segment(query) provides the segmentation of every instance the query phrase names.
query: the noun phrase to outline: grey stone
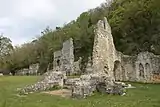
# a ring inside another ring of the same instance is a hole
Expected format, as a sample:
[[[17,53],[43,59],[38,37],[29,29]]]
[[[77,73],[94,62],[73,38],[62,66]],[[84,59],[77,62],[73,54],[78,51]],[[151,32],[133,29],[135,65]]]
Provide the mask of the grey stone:
[[[82,60],[81,56],[78,61],[74,62],[74,70],[73,74],[81,74],[81,68],[80,70]]]
[[[38,75],[39,64],[37,63],[38,64],[33,64],[28,67],[30,68],[23,68],[19,70],[16,71],[16,75],[22,75],[20,76],[31,75]]]
[[[93,72],[95,73],[99,72],[100,73],[105,73],[109,76],[113,78],[111,79],[114,79],[113,70],[114,66],[115,54],[116,52],[111,32],[111,28],[108,23],[106,18],[103,19],[105,20],[102,20],[98,21],[97,26],[97,28],[95,30],[95,34],[93,50],[93,58],[92,56],[93,62]]]
[[[102,93],[106,93],[106,90],[112,86],[114,86],[114,81],[104,73],[97,73],[92,74],[82,75],[78,81],[73,82],[72,89],[72,97],[77,98],[86,98],[86,97],[91,95],[96,91],[98,91]],[[100,83],[104,83],[105,84],[103,88],[101,84],[100,86]]]
[[[93,73],[93,70],[91,57],[89,57],[88,60],[88,62],[85,69],[85,73],[88,74]]]
[[[35,64],[33,64],[29,66],[29,75],[37,75],[39,67],[39,63]]]
[[[38,92],[48,90],[54,87],[54,86],[58,86],[63,87],[64,83],[64,79],[66,79],[66,76],[62,73],[64,72],[59,72],[51,71],[53,72],[48,72],[44,74],[40,81],[32,85],[27,86],[23,88],[19,91],[21,95],[22,94],[26,94],[34,92]]]
[[[61,57],[62,59],[62,54],[61,50],[59,51],[54,52],[54,56],[53,67],[55,70],[60,69],[60,66],[62,65],[62,61]]]
[[[62,59],[61,57],[62,63],[61,70],[66,72],[67,75],[71,75],[74,74],[74,56],[73,52],[74,54],[73,40],[71,37],[70,39],[66,41],[63,43],[62,54]]]
[[[137,55],[133,56],[131,56],[125,55],[115,49],[115,45],[114,44],[110,26],[108,23],[106,18],[105,18],[102,20],[98,21],[97,26],[95,30],[95,36],[93,50],[93,57],[92,55],[93,63],[93,67],[92,65],[93,70],[89,70],[94,73],[100,72],[104,72],[110,76],[113,80],[120,81],[133,81],[149,83],[150,82],[160,82],[160,56],[154,54],[149,52],[142,52]]]

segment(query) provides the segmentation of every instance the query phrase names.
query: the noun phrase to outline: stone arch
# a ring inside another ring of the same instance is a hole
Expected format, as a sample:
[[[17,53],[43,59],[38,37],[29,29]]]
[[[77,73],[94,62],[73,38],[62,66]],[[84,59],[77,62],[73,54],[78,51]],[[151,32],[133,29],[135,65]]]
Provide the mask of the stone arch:
[[[145,70],[147,78],[151,73],[151,68],[149,63],[146,63],[145,66]]]
[[[105,21],[103,21],[103,25],[104,29],[106,29],[106,25]]]
[[[144,67],[142,63],[140,63],[139,66],[139,76],[144,78]]]
[[[146,72],[149,73],[151,72],[150,64],[148,63],[146,63],[145,66]]]
[[[58,67],[59,66],[60,68],[60,59],[57,59],[56,63]]]
[[[114,62],[114,67],[113,71],[114,75],[116,81],[122,81],[122,76],[123,78],[122,74],[123,76],[122,69],[121,62],[117,60]]]

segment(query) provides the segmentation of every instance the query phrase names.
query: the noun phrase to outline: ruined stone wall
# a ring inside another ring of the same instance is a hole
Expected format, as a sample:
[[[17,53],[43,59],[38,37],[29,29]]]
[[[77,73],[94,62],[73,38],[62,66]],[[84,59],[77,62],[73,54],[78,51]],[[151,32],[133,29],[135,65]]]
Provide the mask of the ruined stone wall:
[[[37,75],[39,67],[39,63],[35,64],[33,64],[29,66],[29,75]]]
[[[24,68],[16,71],[16,75],[24,76],[25,75],[29,75],[29,68]]]
[[[16,71],[16,75],[24,76],[27,75],[38,75],[39,63],[35,64],[33,64],[28,67],[30,68],[23,68],[19,70]]]
[[[80,70],[82,60],[81,56],[78,61],[74,62],[74,74],[81,74],[81,68]]]
[[[62,54],[62,59],[61,57],[62,62],[62,66],[61,67],[62,71],[65,71],[67,75],[75,74],[74,73],[74,53],[73,40],[71,37],[70,39],[66,41],[63,43]]]
[[[142,52],[137,55],[135,56],[129,56],[123,55],[122,58],[121,63],[122,61],[121,66],[124,68],[123,71],[125,75],[123,79],[123,81],[131,81],[144,82],[148,82],[159,81],[158,79],[160,68],[159,70],[160,66],[160,56],[157,56],[152,53],[146,52]],[[156,77],[157,75],[157,79]]]
[[[108,23],[106,18],[103,18],[105,19],[99,21],[97,25],[97,27],[95,31],[94,45],[93,50],[93,73],[99,72],[102,73],[106,72],[105,73],[109,76],[113,77],[114,80],[113,68],[114,70],[114,62],[117,60],[119,60],[117,55],[116,54],[116,50],[113,42],[113,38],[111,32],[111,28]]]
[[[93,64],[92,66],[93,70],[92,73],[97,73],[97,72],[101,73],[105,73],[104,72],[117,81],[131,81],[146,82],[150,82],[154,80],[155,78],[159,78],[160,81],[160,57],[148,52],[142,52],[135,56],[132,56],[124,55],[120,52],[116,51],[112,35],[110,26],[108,23],[106,18],[105,18],[102,20],[98,21],[97,26],[95,30],[95,34],[93,50],[93,56],[92,60]]]
[[[62,61],[61,57],[62,59],[62,54],[61,50],[59,51],[54,52],[54,56],[53,67],[55,70],[60,68],[60,66],[62,65]]]
[[[157,56],[152,53],[147,52],[143,52],[143,53],[138,54],[136,64],[136,71],[137,75],[136,76],[138,77],[139,81],[144,81],[149,82],[154,80],[153,76],[156,75],[157,75],[158,71],[159,73],[160,64],[159,66],[160,62],[159,64],[160,60],[160,56]]]
[[[135,67],[135,63],[136,57],[129,56],[127,55],[123,55],[121,59],[123,60],[121,60],[122,72],[122,76],[121,74],[122,78],[122,81],[136,81],[136,76]]]

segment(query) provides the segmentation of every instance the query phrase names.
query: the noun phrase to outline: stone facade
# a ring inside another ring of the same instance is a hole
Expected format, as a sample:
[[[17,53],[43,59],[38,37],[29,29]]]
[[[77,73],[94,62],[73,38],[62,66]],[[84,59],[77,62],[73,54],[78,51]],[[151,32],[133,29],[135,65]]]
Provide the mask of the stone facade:
[[[63,44],[62,53],[62,58],[61,56],[62,63],[61,70],[66,72],[67,75],[71,75],[74,74],[74,53],[73,40],[71,37],[70,39],[64,42]]]
[[[128,81],[147,82],[151,82],[160,81],[160,56],[147,52],[142,52],[137,55],[133,56],[124,55],[120,52],[116,51],[114,44],[113,39],[111,32],[111,29],[108,23],[106,18],[103,18],[105,19],[99,21],[97,25],[97,27],[95,31],[95,36],[93,52],[93,72],[104,72],[110,76],[117,81]],[[159,77],[159,81],[158,79]]]
[[[24,76],[25,75],[29,75],[29,68],[25,68],[15,71],[17,72],[16,75]]]
[[[56,71],[60,70],[63,71],[68,75],[70,75],[75,74],[74,69],[74,53],[73,40],[71,37],[70,39],[64,42],[63,45],[62,49],[58,51],[54,52],[54,59],[53,66],[54,70],[58,70]]]
[[[37,75],[38,74],[39,64],[37,63],[38,64],[33,64],[29,66],[29,74],[32,75]]]
[[[28,67],[30,68],[24,68],[16,71],[16,75],[22,75],[20,76],[29,75],[38,75],[39,64],[37,63],[38,64],[33,64]]]
[[[88,59],[88,60],[85,70],[86,75],[87,74],[89,74],[93,73],[93,71],[92,60],[90,56]]]
[[[116,80],[125,81],[129,81],[146,82],[155,82],[160,80],[157,80],[156,76],[158,77],[160,74],[160,64],[159,66],[160,60],[160,56],[154,55],[153,53],[147,52],[142,52],[137,55],[133,56],[129,56],[121,54],[121,60],[116,62],[115,63],[115,68],[114,73],[117,78]]]
[[[55,52],[54,53],[54,58],[53,67],[55,70],[60,69],[60,68],[62,64],[62,59],[61,61],[62,53],[61,51],[57,51]]]
[[[78,61],[74,62],[74,73],[72,74],[81,74],[81,68],[80,70],[82,60],[81,56]]]
[[[111,28],[108,23],[106,18],[103,19],[105,20],[102,20],[98,21],[97,28],[95,30],[95,35],[93,51],[93,58],[92,56],[93,62],[93,72],[96,73],[96,72],[105,73],[109,76],[110,76],[114,79],[113,71],[114,67],[114,61],[117,59],[116,54],[116,50],[113,42],[113,38],[111,32]]]

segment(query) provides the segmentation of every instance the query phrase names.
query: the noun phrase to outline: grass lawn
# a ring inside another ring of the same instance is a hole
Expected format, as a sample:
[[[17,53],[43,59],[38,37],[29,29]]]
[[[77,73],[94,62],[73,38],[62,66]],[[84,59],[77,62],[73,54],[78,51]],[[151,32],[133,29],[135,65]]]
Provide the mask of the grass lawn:
[[[126,96],[122,96],[102,95],[96,94],[93,96],[89,97],[86,99],[77,100],[73,99],[66,98],[62,98],[58,96],[54,96],[38,93],[28,95],[25,97],[20,97],[16,96],[16,88],[24,86],[24,85],[33,83],[37,81],[38,77],[0,77],[0,107],[160,107],[160,84],[143,84],[133,83],[131,84],[137,87],[136,89],[129,89]]]

